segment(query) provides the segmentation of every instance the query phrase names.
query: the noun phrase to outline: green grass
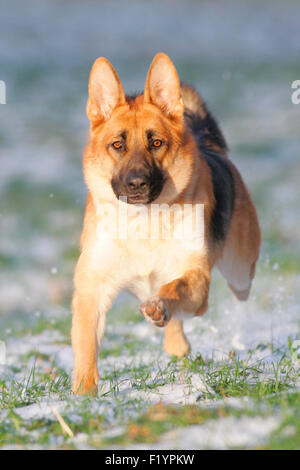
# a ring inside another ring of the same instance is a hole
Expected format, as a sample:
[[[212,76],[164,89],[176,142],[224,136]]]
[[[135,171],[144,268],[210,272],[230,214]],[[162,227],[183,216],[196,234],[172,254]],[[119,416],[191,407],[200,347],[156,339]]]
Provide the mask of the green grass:
[[[249,351],[247,359],[241,360],[232,351],[226,360],[218,361],[213,358],[204,360],[201,355],[190,356],[181,360],[172,358],[153,375],[153,364],[138,366],[133,362],[123,367],[116,367],[102,373],[102,381],[109,383],[105,390],[100,390],[97,398],[73,398],[70,394],[70,377],[65,371],[57,367],[53,358],[46,354],[37,352],[33,350],[24,355],[19,355],[20,365],[35,360],[34,365],[21,380],[14,378],[12,374],[22,375],[22,367],[10,368],[11,373],[0,380],[0,410],[6,414],[0,425],[0,445],[13,444],[21,446],[29,446],[34,443],[45,447],[53,445],[57,448],[76,448],[76,435],[84,435],[86,444],[94,448],[105,448],[109,446],[126,446],[139,443],[154,444],[168,431],[197,424],[202,426],[212,420],[216,420],[231,416],[237,419],[241,417],[270,416],[280,412],[282,416],[280,427],[273,432],[264,448],[279,448],[286,449],[299,447],[299,416],[300,392],[293,389],[294,385],[299,376],[299,367],[294,362],[296,352],[293,348],[293,343],[290,339],[288,344],[281,348],[273,348],[273,354],[279,358],[267,364],[263,361],[252,361],[255,350]],[[199,393],[198,404],[182,406],[173,406],[160,403],[158,394],[156,405],[147,407],[142,398],[125,398],[121,393],[124,375],[129,377],[130,389],[141,393],[154,391],[167,384],[178,383],[178,376],[188,384],[193,375],[199,375],[208,386],[208,391]],[[37,404],[46,399],[55,399],[66,403],[62,416],[71,428],[75,436],[75,440],[65,435],[55,417],[24,419],[18,414],[18,409],[33,404]],[[107,432],[111,427],[106,413],[111,405],[115,421],[125,428],[115,437],[107,437]],[[116,349],[113,344],[103,352],[103,360],[107,357],[118,357],[123,354],[122,349]],[[240,407],[231,406],[227,400],[232,397],[240,398],[249,397],[250,402],[242,402]],[[263,350],[273,345],[257,345],[257,350]],[[43,362],[47,365],[49,372],[41,372]],[[128,419],[128,412],[131,408],[135,419]],[[136,348],[140,347],[137,341]]]
[[[273,409],[280,409],[283,413],[284,417],[280,426],[270,437],[269,442],[264,448],[274,450],[291,450],[300,449],[300,391],[295,391],[297,392],[286,393],[276,396],[269,397],[267,400],[268,405]]]
[[[159,442],[162,435],[167,432],[180,427],[185,427],[197,424],[202,425],[211,420],[217,420],[231,416],[238,419],[243,416],[252,417],[257,416],[268,417],[280,411],[283,415],[282,422],[278,429],[272,433],[266,445],[257,449],[284,450],[300,449],[300,392],[293,392],[291,393],[277,393],[271,397],[266,397],[264,402],[265,408],[260,407],[261,402],[256,399],[254,402],[256,406],[256,412],[253,407],[249,408],[238,409],[225,405],[217,406],[211,409],[203,408],[196,406],[185,406],[181,407],[167,406],[160,403],[150,408],[136,420],[129,422],[124,433],[117,437],[105,440],[101,445],[120,445],[124,446],[136,443],[154,443]]]
[[[29,370],[22,380],[1,378],[0,383],[0,409],[8,409],[20,407],[39,402],[42,398],[49,398],[58,393],[61,399],[69,393],[70,389],[70,378],[63,370],[55,369],[48,373],[41,373],[36,371],[36,366],[34,365],[32,369]]]
[[[21,314],[17,312],[6,316],[6,315],[0,317],[0,326],[1,332],[0,339],[4,340],[10,337],[13,331],[14,338],[19,338],[28,335],[37,335],[45,331],[57,331],[67,339],[61,341],[70,344],[70,334],[72,317],[70,313],[64,311],[52,318],[49,318],[49,314],[45,312],[38,312],[38,315],[25,313]]]
[[[136,420],[129,421],[123,434],[118,437],[104,440],[103,445],[126,445],[136,443],[153,443],[158,442],[162,434],[175,428],[188,426],[196,424],[202,424],[208,420],[227,415],[225,408],[221,407],[215,410],[202,409],[195,405],[179,407],[169,406],[158,403],[150,408]]]

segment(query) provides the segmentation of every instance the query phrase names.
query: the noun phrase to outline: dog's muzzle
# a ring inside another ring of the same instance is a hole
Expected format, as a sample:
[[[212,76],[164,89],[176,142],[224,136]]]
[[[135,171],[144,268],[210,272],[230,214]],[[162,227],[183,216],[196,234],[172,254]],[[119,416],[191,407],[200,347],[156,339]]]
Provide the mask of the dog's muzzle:
[[[120,196],[127,197],[127,203],[132,204],[149,204],[157,198],[163,187],[165,180],[163,172],[156,167],[148,170],[132,169],[125,175],[120,175],[112,180],[111,184],[115,194],[119,198]]]

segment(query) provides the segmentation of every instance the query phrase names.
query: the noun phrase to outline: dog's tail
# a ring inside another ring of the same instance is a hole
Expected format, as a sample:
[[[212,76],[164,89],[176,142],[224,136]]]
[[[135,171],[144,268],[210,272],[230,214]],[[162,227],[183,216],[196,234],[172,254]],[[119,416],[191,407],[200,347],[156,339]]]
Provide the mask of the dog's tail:
[[[181,93],[184,103],[185,110],[184,112],[185,120],[193,132],[200,148],[205,149],[212,150],[225,156],[228,149],[225,139],[216,121],[208,110],[203,100],[193,87],[184,83],[181,83]]]

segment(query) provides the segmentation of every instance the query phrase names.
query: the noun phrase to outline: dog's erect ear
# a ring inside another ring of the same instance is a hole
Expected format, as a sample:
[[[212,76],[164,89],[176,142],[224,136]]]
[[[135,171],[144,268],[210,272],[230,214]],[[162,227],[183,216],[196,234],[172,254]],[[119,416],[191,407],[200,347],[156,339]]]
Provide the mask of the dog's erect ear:
[[[89,81],[89,97],[87,105],[87,115],[93,125],[109,118],[116,107],[125,103],[125,95],[121,83],[115,70],[108,60],[104,57],[100,57],[95,62],[92,68]]]
[[[181,97],[179,76],[170,58],[165,53],[159,53],[154,57],[147,76],[144,93],[144,101],[147,103],[151,103],[157,106],[168,116],[174,118],[182,118],[184,108],[183,101]]]

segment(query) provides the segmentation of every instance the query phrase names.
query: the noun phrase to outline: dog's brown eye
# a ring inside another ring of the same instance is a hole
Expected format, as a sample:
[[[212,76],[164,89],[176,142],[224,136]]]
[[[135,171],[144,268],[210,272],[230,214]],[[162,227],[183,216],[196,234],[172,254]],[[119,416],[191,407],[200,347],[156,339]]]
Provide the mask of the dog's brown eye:
[[[113,142],[113,144],[112,144],[115,149],[119,150],[123,148],[123,145],[121,141],[115,141],[117,142]]]
[[[158,148],[162,145],[162,141],[158,139],[155,139],[153,142],[153,147]]]

